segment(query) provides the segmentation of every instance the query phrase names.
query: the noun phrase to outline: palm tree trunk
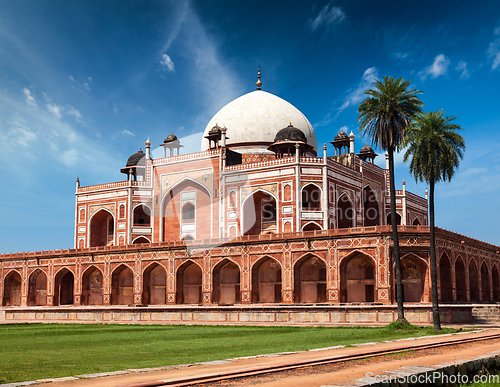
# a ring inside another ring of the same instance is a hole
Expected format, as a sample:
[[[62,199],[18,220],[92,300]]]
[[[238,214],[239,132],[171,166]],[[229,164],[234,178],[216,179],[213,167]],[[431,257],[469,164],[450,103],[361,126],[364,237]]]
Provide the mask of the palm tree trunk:
[[[394,149],[390,148],[388,149],[389,163],[390,197],[391,207],[391,219],[394,249],[393,247],[395,265],[396,287],[396,296],[398,317],[398,321],[406,323],[407,322],[404,315],[403,295],[402,288],[402,277],[400,257],[398,232],[397,227],[395,182],[394,173]]]
[[[441,329],[439,310],[438,296],[437,275],[437,262],[436,258],[435,237],[435,223],[434,200],[434,189],[435,183],[433,179],[431,179],[430,184],[430,194],[429,198],[430,208],[429,214],[430,220],[430,253],[431,277],[432,299],[433,326],[435,331],[440,331]]]

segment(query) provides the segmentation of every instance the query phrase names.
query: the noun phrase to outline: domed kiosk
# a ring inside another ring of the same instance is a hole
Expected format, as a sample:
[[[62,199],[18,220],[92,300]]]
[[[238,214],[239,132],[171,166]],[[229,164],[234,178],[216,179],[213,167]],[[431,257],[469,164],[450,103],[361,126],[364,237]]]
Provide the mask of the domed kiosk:
[[[209,140],[205,138],[216,125],[227,128],[227,139],[226,144],[232,149],[242,153],[271,153],[267,148],[273,143],[278,132],[292,123],[294,127],[300,129],[307,139],[307,143],[317,152],[317,143],[315,133],[308,119],[295,107],[285,100],[270,93],[261,90],[257,90],[246,94],[230,102],[216,113],[207,125],[204,131],[201,147],[202,151],[209,149]]]

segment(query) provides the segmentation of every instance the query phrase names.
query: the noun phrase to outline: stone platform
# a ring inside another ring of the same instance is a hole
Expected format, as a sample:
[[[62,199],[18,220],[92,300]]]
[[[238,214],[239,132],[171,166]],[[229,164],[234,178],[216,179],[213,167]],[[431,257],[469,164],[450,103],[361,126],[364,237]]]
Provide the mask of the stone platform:
[[[63,322],[82,323],[97,322],[120,323],[212,324],[232,324],[251,325],[267,324],[288,325],[313,324],[324,325],[337,324],[341,325],[350,324],[387,324],[397,319],[397,305],[352,305],[304,304],[302,305],[267,305],[197,306],[190,305],[166,306],[121,306],[93,307],[83,306],[33,307],[5,307],[0,310],[0,322],[7,323],[36,322]],[[473,322],[472,309],[478,305],[446,305],[440,307],[441,322],[449,324],[467,324]],[[413,304],[405,306],[405,316],[411,323],[420,324],[432,324],[432,304]]]

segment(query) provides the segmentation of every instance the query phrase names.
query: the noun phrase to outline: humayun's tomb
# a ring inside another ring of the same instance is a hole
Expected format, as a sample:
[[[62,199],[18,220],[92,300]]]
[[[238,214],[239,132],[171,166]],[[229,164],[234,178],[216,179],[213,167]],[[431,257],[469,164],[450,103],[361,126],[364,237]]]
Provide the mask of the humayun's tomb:
[[[388,171],[374,164],[375,152],[367,145],[355,154],[354,134],[339,133],[333,138],[331,155],[327,156],[327,145],[318,148],[313,127],[299,110],[281,98],[261,90],[260,78],[256,90],[240,97],[225,106],[208,122],[201,140],[201,152],[182,154],[182,145],[173,133],[162,142],[164,157],[153,159],[149,139],[144,149],[130,156],[121,172],[125,175],[123,181],[82,187],[77,180],[75,215],[75,244],[73,249],[0,255],[0,321],[140,321],[206,323],[305,323],[389,322],[395,319],[395,286]],[[437,228],[438,285],[443,322],[470,322],[473,305],[500,302],[500,247]],[[428,208],[427,199],[406,191],[404,183],[396,192],[406,317],[413,322],[431,322]]]

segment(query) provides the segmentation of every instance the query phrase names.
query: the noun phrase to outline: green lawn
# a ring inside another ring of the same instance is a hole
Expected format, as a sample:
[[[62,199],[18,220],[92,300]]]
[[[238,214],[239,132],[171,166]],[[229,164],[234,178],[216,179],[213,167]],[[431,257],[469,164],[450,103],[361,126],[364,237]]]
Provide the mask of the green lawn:
[[[332,328],[322,327],[282,327],[147,325],[92,324],[16,324],[14,325],[0,325],[0,384],[5,383],[119,370],[130,368],[145,368],[216,360],[261,354],[303,350],[339,345],[343,345],[433,334],[432,327],[397,330],[386,327],[382,328],[368,327]],[[447,334],[453,330],[448,329],[442,332]]]

